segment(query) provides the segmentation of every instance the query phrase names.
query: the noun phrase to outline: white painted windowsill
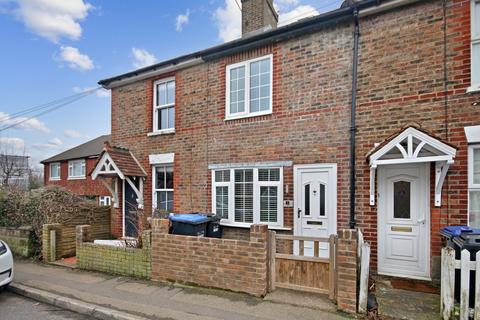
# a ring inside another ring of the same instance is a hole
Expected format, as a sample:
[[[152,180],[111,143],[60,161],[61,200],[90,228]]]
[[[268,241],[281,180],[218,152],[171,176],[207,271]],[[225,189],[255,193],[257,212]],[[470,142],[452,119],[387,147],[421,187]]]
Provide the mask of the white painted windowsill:
[[[475,85],[477,86],[472,86],[467,89],[466,93],[480,93],[480,85]]]
[[[272,111],[270,110],[266,111],[265,111],[248,114],[236,115],[229,115],[225,117],[224,121],[236,120],[240,119],[257,117],[261,116],[270,115],[272,114]]]
[[[148,133],[147,132],[147,136],[152,137],[150,136],[166,135],[173,134],[175,133],[175,129],[165,129],[167,130],[156,131]]]
[[[78,177],[68,177],[67,181],[68,180],[81,180],[86,179],[86,176],[80,176]]]
[[[62,179],[58,178],[50,178],[49,181],[59,181]]]
[[[221,221],[220,224],[221,226],[238,228],[249,229],[251,225],[252,224],[240,224],[236,223],[226,222]],[[268,229],[271,230],[290,231],[293,229],[290,227],[285,227],[268,225]]]

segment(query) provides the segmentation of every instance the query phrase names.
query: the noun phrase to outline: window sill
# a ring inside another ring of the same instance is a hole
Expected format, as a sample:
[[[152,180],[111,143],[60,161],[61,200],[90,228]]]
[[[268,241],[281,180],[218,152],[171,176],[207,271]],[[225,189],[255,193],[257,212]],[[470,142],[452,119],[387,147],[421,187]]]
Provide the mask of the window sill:
[[[164,135],[175,134],[175,129],[165,129],[167,130],[156,131],[148,133],[147,132],[147,136],[151,137],[152,136]]]
[[[270,109],[269,111],[259,112],[250,114],[238,115],[227,116],[224,120],[224,121],[239,120],[237,119],[251,118],[260,116],[271,115],[272,113],[272,111]]]
[[[480,85],[475,85],[477,86],[472,86],[468,88],[467,87],[466,93],[472,94],[475,93],[480,93]]]
[[[68,177],[67,181],[68,180],[82,180],[87,178],[84,176],[80,176],[78,177]]]
[[[49,181],[59,181],[62,179],[58,178],[50,178]]]
[[[220,224],[222,226],[229,227],[240,228],[249,229],[252,224],[244,224],[234,223],[223,221],[221,221]],[[280,226],[268,225],[268,229],[271,230],[290,231],[293,229],[290,227],[284,227]]]

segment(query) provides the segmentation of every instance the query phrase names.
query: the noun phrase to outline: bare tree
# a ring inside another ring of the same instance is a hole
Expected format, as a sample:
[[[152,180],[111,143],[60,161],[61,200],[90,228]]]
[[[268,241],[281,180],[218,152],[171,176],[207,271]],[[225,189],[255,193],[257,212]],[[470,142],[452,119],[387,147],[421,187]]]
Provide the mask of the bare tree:
[[[25,151],[21,152],[17,151],[12,145],[10,148],[6,145],[0,147],[0,184],[5,187],[10,186],[24,187],[28,187],[28,178],[30,173],[29,162],[29,157],[25,155]]]

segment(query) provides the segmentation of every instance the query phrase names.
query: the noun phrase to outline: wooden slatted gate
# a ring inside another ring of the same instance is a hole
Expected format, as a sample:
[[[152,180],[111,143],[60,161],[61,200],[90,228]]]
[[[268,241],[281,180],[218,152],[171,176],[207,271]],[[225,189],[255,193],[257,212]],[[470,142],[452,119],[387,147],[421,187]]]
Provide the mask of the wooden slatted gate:
[[[337,238],[334,234],[328,238],[310,237],[287,235],[277,235],[274,231],[270,231],[269,236],[269,267],[270,271],[269,280],[269,291],[272,291],[276,288],[284,288],[316,293],[328,294],[330,299],[336,299],[336,260]],[[319,251],[320,243],[329,243],[329,258],[319,257]],[[313,256],[305,256],[304,246],[306,241],[313,242],[314,253]],[[298,254],[294,254],[294,246],[298,247]]]

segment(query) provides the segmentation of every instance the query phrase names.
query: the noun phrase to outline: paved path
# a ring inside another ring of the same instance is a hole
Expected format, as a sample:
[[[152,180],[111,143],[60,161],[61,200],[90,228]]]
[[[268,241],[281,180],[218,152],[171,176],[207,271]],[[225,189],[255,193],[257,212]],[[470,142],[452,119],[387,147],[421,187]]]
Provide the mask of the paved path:
[[[309,320],[326,319],[339,320],[347,318],[335,313],[335,307],[327,300],[313,295],[292,293],[281,291],[268,298],[273,301],[268,301],[241,294],[233,293],[219,290],[159,285],[148,281],[134,280],[130,278],[111,276],[99,273],[88,272],[22,261],[16,261],[14,282],[86,302],[154,319],[195,320],[216,320],[220,319],[239,320]],[[287,301],[298,306],[278,302],[278,301]]]
[[[40,303],[6,291],[0,292],[0,320],[34,320],[38,319],[45,320],[85,320],[89,319],[88,317],[54,307],[46,304]]]

